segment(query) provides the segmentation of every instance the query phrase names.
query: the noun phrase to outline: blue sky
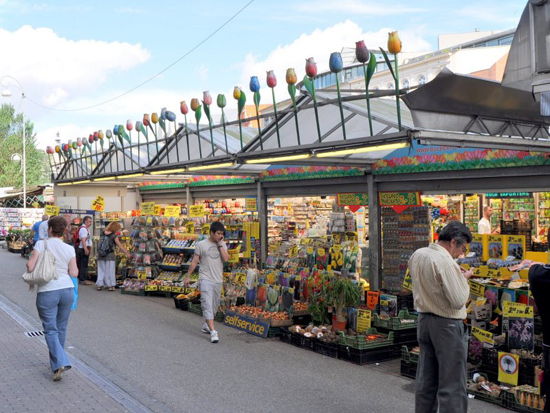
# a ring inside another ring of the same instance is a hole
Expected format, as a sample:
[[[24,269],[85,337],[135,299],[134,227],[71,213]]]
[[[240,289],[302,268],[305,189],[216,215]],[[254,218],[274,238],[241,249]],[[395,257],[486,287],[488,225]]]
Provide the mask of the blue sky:
[[[30,100],[51,108],[74,109],[96,105],[130,89],[157,73],[191,50],[246,4],[250,0],[214,1],[87,1],[53,1],[33,2],[13,0],[0,0],[0,43],[4,51],[0,64],[0,76],[11,75],[21,82],[28,97],[26,111],[35,124],[40,147],[52,143],[58,130],[63,141],[86,135],[98,129],[108,130],[116,123],[142,119],[143,113],[160,112],[161,107],[167,107],[179,115],[179,101],[202,97],[202,90],[209,90],[214,97],[223,92],[232,106],[231,91],[236,84],[247,88],[249,76],[256,74],[265,85],[265,71],[274,69],[281,85],[286,67],[296,67],[300,79],[304,74],[304,59],[313,55],[323,69],[331,53],[362,39],[372,48],[385,44],[388,30],[399,30],[405,51],[417,52],[437,49],[437,34],[490,30],[503,30],[516,27],[526,2],[519,0],[404,1],[338,0],[254,1],[237,17],[205,43],[163,74],[139,89],[110,103],[82,111],[51,111],[33,104]],[[17,88],[11,85],[14,95],[10,100],[18,109],[20,105]],[[285,88],[278,86],[278,96],[285,98]]]

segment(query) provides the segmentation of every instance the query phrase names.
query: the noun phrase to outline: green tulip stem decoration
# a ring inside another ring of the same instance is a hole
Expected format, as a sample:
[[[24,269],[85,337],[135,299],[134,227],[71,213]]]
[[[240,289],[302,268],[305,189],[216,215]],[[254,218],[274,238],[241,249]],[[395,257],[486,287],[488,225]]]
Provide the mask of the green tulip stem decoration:
[[[140,140],[140,135],[139,122],[140,121],[136,122],[136,130],[138,137],[138,163],[139,167],[141,167],[140,160],[141,151]]]
[[[254,93],[254,102],[256,110],[257,119],[258,125],[258,136],[260,143],[261,150],[263,150],[263,143],[261,127],[261,121],[259,115],[259,107],[261,98],[259,90],[260,90],[260,85],[257,76],[252,76],[250,82],[249,86],[250,90]]]
[[[335,74],[337,91],[337,95],[342,125],[343,139],[346,140],[345,120],[344,117],[342,102],[340,87],[340,78],[339,74],[343,68],[343,63],[341,55],[339,52],[333,52],[330,56],[329,61],[329,65],[331,72]]]
[[[368,65],[363,64],[363,68],[365,80],[366,96],[366,101],[368,114],[370,134],[372,137],[373,135],[372,117],[371,113],[370,100],[369,88],[370,82],[375,71],[376,65],[376,59],[375,55],[371,51],[369,60]]]
[[[279,148],[281,147],[279,127],[278,121],[278,117],[276,100],[274,90],[277,84],[277,80],[273,70],[267,72],[267,77],[266,81],[267,85],[271,88],[272,92],[273,106],[275,118],[276,128],[277,139]]]
[[[296,89],[297,77],[294,68],[288,68],[286,74],[286,81],[288,85],[288,91],[292,101],[295,117],[294,115],[297,137],[298,146],[301,144],[300,138],[299,127],[298,114],[296,102]]]
[[[224,134],[226,153],[227,154],[229,154],[229,151],[227,137],[225,121],[226,122],[225,116],[224,109],[226,105],[226,99],[224,95],[220,93],[217,97],[217,106],[221,109],[222,113],[221,123],[222,123]]]
[[[215,148],[213,136],[212,121],[212,119],[210,111],[210,105],[212,102],[212,98],[209,92],[204,90],[203,95],[203,102],[204,110],[208,120],[208,124],[209,128],[211,141],[212,157],[216,156],[215,155]]]
[[[318,110],[315,89],[314,79],[317,74],[317,66],[313,58],[306,59],[306,75],[304,78],[304,85],[311,95],[313,100],[314,106],[314,110],[316,122],[318,137],[319,142],[323,141],[320,129]]]
[[[187,120],[187,116],[185,113],[184,117],[185,127],[186,141],[188,156],[188,160],[190,160],[190,151],[189,140],[188,127]]]
[[[388,41],[388,52],[394,55],[395,71],[393,70],[392,65],[385,51],[381,48],[382,53],[384,57],[392,75],[395,81],[396,105],[397,114],[398,122],[398,130],[402,131],[401,115],[400,106],[400,88],[398,68],[398,53],[400,53],[402,49],[402,43],[398,35],[397,31],[389,33]]]
[[[200,132],[200,121],[202,114],[202,107],[199,103],[198,99],[194,98],[193,98],[191,102],[191,108],[195,113],[196,127],[196,131],[198,140],[199,154],[199,155],[202,160],[202,150]]]
[[[242,130],[241,117],[242,112],[246,103],[246,96],[244,92],[242,91],[240,87],[236,86],[234,89],[233,93],[233,97],[238,101],[238,114],[239,134],[240,138],[241,150],[242,152],[244,150]]]

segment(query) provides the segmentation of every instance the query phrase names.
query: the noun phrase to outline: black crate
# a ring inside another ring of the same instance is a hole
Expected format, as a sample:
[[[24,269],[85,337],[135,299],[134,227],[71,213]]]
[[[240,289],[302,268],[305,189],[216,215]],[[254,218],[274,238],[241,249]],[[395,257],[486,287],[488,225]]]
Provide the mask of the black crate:
[[[293,316],[293,321],[294,325],[306,326],[310,324],[312,321],[311,315],[307,314],[305,315]]]
[[[504,406],[509,409],[517,412],[534,413],[542,413],[542,410],[532,407],[530,407],[524,404],[520,404],[517,397],[514,393],[510,392],[503,392]]]
[[[315,352],[329,357],[336,358],[338,357],[338,349],[339,345],[334,343],[327,343],[319,340],[314,342],[314,350]]]
[[[534,333],[535,335],[539,335],[542,334],[542,321],[540,316],[538,315],[537,314],[534,318]]]
[[[241,306],[245,304],[245,297],[237,297],[236,304],[236,306]]]
[[[393,347],[391,346],[379,348],[372,349],[360,350],[350,347],[344,346],[339,346],[338,351],[338,358],[342,360],[348,361],[355,364],[362,365],[390,360],[392,359],[393,355]]]
[[[394,344],[393,347],[393,358],[401,358],[403,350],[403,346],[407,346],[407,348],[411,349],[414,347],[418,346],[418,342],[416,341],[413,341],[409,342],[402,342],[398,344]]]
[[[180,309],[183,311],[188,311],[189,309],[189,300],[187,299],[182,299],[180,303]]]
[[[385,334],[389,334],[389,332],[393,332],[394,342],[396,344],[405,345],[409,345],[410,343],[417,342],[417,328],[406,329],[402,330],[392,330],[380,327],[377,327],[378,332]]]
[[[285,328],[281,329],[281,333],[279,337],[282,342],[286,343],[291,344],[291,337],[292,333],[287,329],[283,329]]]
[[[401,375],[409,378],[414,379],[416,378],[418,363],[408,362],[404,360],[401,360],[401,367],[400,371]]]
[[[397,310],[399,311],[404,309],[413,310],[414,310],[414,301],[412,293],[408,294],[397,294]]]
[[[174,302],[176,310],[177,309],[181,309],[181,301],[183,300],[179,299],[175,298],[177,297],[173,297]]]
[[[313,351],[314,349],[314,341],[316,341],[316,339],[306,337],[301,335],[302,334],[295,333],[291,333],[291,339],[290,343],[295,346],[298,347]]]
[[[282,328],[278,327],[270,327],[268,331],[268,333],[267,337],[270,338],[280,337],[282,334]]]

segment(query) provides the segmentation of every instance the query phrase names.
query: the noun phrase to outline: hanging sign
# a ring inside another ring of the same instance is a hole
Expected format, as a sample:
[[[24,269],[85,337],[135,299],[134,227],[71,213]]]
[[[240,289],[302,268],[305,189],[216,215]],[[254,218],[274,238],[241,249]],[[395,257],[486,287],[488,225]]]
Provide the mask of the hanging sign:
[[[155,202],[146,202],[141,204],[141,210],[140,208],[141,214],[142,216],[147,215],[154,215]]]
[[[189,208],[189,217],[192,218],[201,218],[205,216],[205,210],[204,205],[191,205]]]
[[[91,209],[95,211],[100,211],[100,212],[104,210],[105,202],[104,198],[103,197],[98,195],[94,200],[92,203]]]
[[[342,193],[337,195],[337,202],[338,206],[346,206],[353,212],[355,212],[363,206],[368,206],[368,195],[359,193]]]
[[[471,334],[472,332],[472,334],[476,339],[482,343],[485,343],[490,345],[494,345],[493,334],[489,332],[479,328],[472,326]]]
[[[154,208],[154,215],[157,216],[161,216],[162,214],[162,206],[160,205],[155,205]]]
[[[367,297],[366,302],[367,304],[367,308],[371,310],[375,310],[377,305],[378,305],[379,296],[379,292],[372,291],[368,291],[367,293]]]
[[[258,211],[257,204],[257,198],[255,197],[249,197],[245,198],[245,207],[246,211],[251,212],[256,212]]]
[[[509,384],[513,386],[517,386],[518,382],[519,360],[519,356],[510,353],[500,352],[498,354],[499,368],[498,381],[503,382]]]
[[[407,269],[404,279],[403,285],[403,289],[411,291],[413,291],[412,282],[412,278],[409,269]]]
[[[422,205],[420,192],[379,192],[379,200],[380,206],[385,207],[392,207],[397,213],[401,213],[409,207]]]
[[[179,217],[181,213],[181,206],[166,206],[164,209],[164,216],[169,217]]]
[[[367,310],[360,309],[358,310],[357,319],[357,331],[358,333],[362,333],[366,332],[367,329],[371,327],[371,319],[372,315],[371,311]]]
[[[46,205],[45,208],[45,214],[51,216],[49,217],[58,216],[59,214],[60,207],[53,205]]]
[[[231,263],[238,263],[239,261],[239,248],[234,249],[228,250],[229,257],[228,262]]]

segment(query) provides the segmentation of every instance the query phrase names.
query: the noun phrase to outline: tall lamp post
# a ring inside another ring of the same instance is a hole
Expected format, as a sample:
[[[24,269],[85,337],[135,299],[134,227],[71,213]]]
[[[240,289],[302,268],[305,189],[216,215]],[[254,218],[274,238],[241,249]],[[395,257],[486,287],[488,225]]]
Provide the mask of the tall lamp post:
[[[23,157],[22,161],[23,173],[23,208],[25,211],[27,206],[26,185],[26,139],[25,116],[25,93],[23,88],[21,84],[18,80],[11,76],[5,75],[0,79],[0,83],[4,88],[1,94],[4,97],[12,97],[12,92],[7,88],[9,84],[4,85],[4,80],[10,79],[16,82],[21,90],[22,102],[23,130]]]

